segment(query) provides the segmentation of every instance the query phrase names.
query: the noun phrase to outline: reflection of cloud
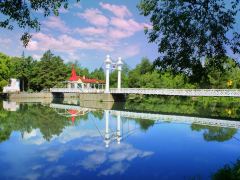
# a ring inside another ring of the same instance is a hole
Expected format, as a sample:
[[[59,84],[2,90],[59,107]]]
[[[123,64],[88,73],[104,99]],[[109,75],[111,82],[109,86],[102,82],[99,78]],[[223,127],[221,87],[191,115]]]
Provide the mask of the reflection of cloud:
[[[101,171],[99,175],[113,175],[117,173],[121,174],[125,172],[125,171],[129,166],[130,165],[126,164],[119,162],[121,163],[116,163],[111,166],[111,167],[106,169],[106,170]]]
[[[86,158],[86,159],[82,161],[81,165],[86,169],[90,170],[92,169],[96,169],[97,167],[105,162],[107,158],[106,159],[106,154],[102,152],[98,152],[96,153],[91,155]]]
[[[104,148],[104,145],[101,143],[96,143],[96,138],[94,141],[93,138],[91,144],[89,143],[84,144],[74,148],[74,150],[79,150],[84,151],[89,153],[89,155],[85,159],[80,162],[76,163],[77,166],[80,165],[86,169],[89,170],[94,170],[105,163],[108,164],[112,164],[113,161],[115,163],[106,169],[101,171],[98,175],[111,175],[117,173],[123,173],[129,166],[129,162],[137,158],[144,158],[153,155],[153,152],[149,151],[143,151],[135,148],[131,145],[126,143],[118,144],[112,144],[109,149]]]
[[[40,145],[44,144],[46,141],[43,137],[43,136],[40,131],[39,129],[33,129],[32,131],[28,133],[29,132],[24,132],[23,137],[23,141],[27,143],[27,144],[31,144]]]
[[[56,178],[58,177],[66,172],[66,166],[61,165],[57,165],[57,166],[52,167],[48,169],[44,172],[44,176],[47,177],[51,177]]]
[[[86,136],[91,137],[95,137],[99,136],[99,133],[94,129],[89,129],[81,128],[74,126],[70,127],[69,127],[64,130],[62,134],[58,137],[57,136],[58,141],[62,143],[66,143],[72,140]]]
[[[57,148],[49,150],[45,150],[44,155],[43,153],[43,157],[46,157],[48,161],[52,162],[53,161],[57,161],[64,153],[67,149],[68,148],[62,147],[64,148],[59,147],[61,148]]]
[[[35,170],[40,169],[44,166],[42,165],[34,165],[33,167],[32,165],[32,170]]]
[[[30,173],[32,174],[27,174],[24,178],[24,179],[31,180],[37,180],[40,176],[40,174],[36,173]]]
[[[103,146],[104,145],[100,146],[96,144],[84,144],[86,145],[81,145],[74,147],[74,150],[81,150],[87,152],[100,151],[104,151],[105,147]]]

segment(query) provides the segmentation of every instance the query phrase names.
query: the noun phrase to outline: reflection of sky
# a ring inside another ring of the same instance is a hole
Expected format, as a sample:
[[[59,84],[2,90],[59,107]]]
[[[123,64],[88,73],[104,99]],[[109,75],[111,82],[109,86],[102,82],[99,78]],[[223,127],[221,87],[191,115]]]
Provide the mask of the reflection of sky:
[[[240,155],[239,149],[240,143],[234,139],[223,142],[206,142],[203,138],[203,131],[192,131],[189,125],[184,124],[162,123],[149,128],[147,131],[138,131],[127,138],[119,144],[112,142],[108,148],[106,148],[102,137],[97,130],[94,123],[95,122],[101,133],[104,133],[105,125],[103,120],[99,121],[89,114],[89,121],[76,121],[75,126],[66,127],[59,136],[55,136],[49,141],[45,141],[39,129],[32,130],[31,132],[21,134],[18,132],[14,132],[9,140],[0,144],[0,179],[8,178],[12,179],[16,178],[29,179],[48,179],[52,178],[61,179],[92,179],[96,178],[101,179],[110,178],[108,179],[133,178],[147,178],[150,174],[152,178],[174,179],[178,176],[178,179],[196,177],[209,178],[209,175],[227,163],[234,162]],[[125,132],[128,127],[133,128],[137,125],[135,121],[127,121],[121,126],[125,128]],[[110,117],[110,127],[112,131],[116,130],[116,117]]]

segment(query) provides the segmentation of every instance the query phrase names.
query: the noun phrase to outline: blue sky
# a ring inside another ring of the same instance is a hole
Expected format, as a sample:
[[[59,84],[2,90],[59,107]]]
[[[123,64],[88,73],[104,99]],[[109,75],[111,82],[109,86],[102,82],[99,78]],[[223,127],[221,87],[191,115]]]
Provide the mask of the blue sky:
[[[139,63],[142,57],[147,57],[153,60],[157,57],[157,46],[154,44],[149,44],[146,36],[144,33],[144,27],[151,27],[149,20],[141,15],[136,7],[139,1],[137,0],[83,0],[79,3],[75,3],[76,1],[72,0],[68,10],[60,9],[60,14],[58,17],[52,16],[43,19],[43,13],[40,11],[34,14],[41,21],[41,32],[36,32],[32,31],[33,37],[31,41],[26,49],[22,47],[22,43],[19,39],[24,31],[16,28],[12,31],[8,31],[3,29],[0,30],[0,51],[9,55],[16,56],[20,56],[24,50],[25,55],[32,55],[35,59],[39,59],[46,50],[51,49],[55,55],[59,55],[66,61],[78,61],[82,66],[87,67],[92,70],[101,66],[107,54],[111,55],[112,59],[117,59],[120,55],[130,67],[134,67],[138,63]]]

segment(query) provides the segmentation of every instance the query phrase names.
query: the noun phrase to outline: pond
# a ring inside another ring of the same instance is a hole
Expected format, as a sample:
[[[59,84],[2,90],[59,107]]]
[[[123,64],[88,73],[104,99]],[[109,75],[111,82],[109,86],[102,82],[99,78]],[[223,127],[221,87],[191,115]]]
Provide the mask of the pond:
[[[240,158],[240,134],[238,128],[240,124],[236,119],[229,119],[218,117],[211,118],[167,113],[136,111],[127,109],[125,104],[116,105],[100,104],[95,105],[90,103],[84,105],[76,101],[61,101],[56,102],[26,103],[0,101],[0,179],[28,179],[32,180],[39,179],[147,179],[211,179],[223,171],[225,165],[234,166]]]

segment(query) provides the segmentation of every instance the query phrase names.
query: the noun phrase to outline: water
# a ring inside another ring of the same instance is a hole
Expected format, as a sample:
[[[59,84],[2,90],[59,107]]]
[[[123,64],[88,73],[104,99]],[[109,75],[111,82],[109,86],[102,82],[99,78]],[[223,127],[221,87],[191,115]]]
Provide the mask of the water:
[[[156,121],[151,120],[153,114],[161,119],[162,115],[150,113],[146,114],[144,120],[142,112],[138,112],[134,115],[141,113],[141,118],[128,117],[135,114],[133,112],[126,114],[124,106],[119,109],[122,111],[95,110],[92,108],[85,108],[80,109],[76,102],[71,102],[72,106],[64,106],[68,110],[62,109],[64,107],[62,103],[31,103],[25,104],[4,102],[0,111],[0,179],[116,179],[211,179],[213,175],[227,164],[234,164],[240,157],[240,134],[238,129],[215,126],[192,124],[188,122],[189,117],[183,117],[181,121],[177,121],[178,116],[167,115],[168,119],[164,121],[160,119]]]

